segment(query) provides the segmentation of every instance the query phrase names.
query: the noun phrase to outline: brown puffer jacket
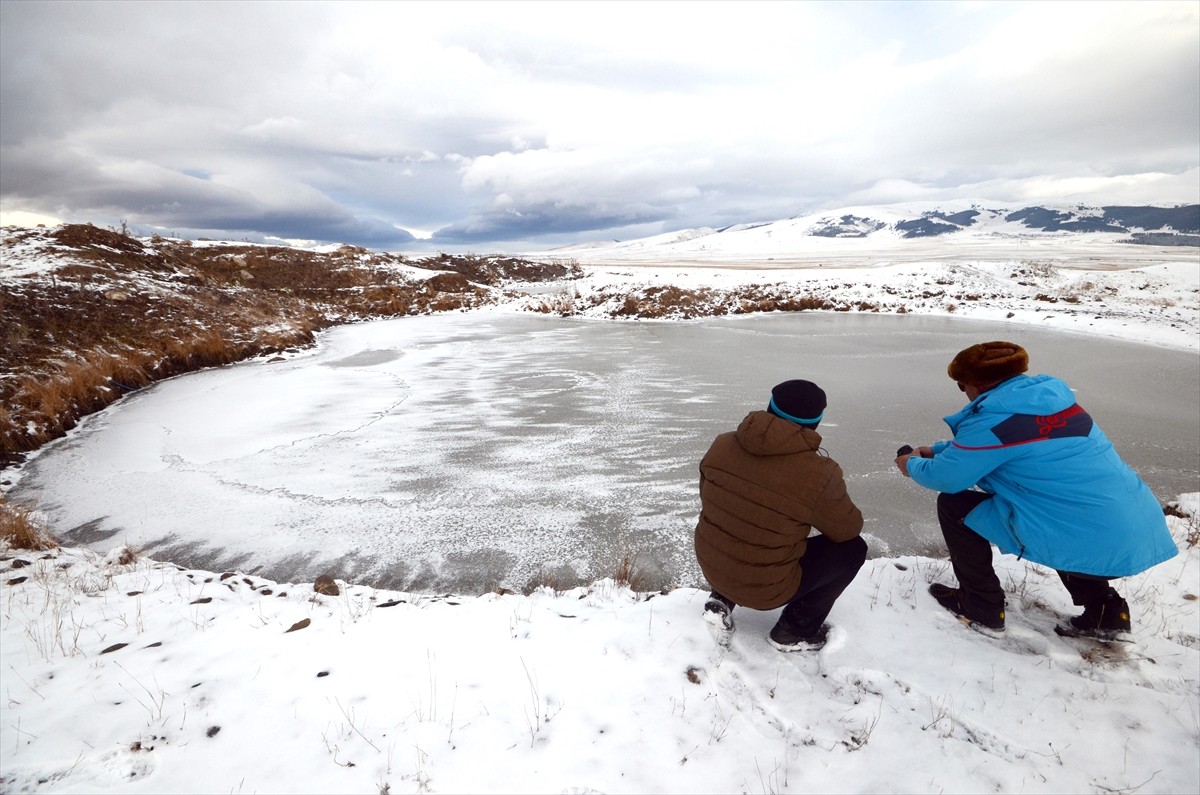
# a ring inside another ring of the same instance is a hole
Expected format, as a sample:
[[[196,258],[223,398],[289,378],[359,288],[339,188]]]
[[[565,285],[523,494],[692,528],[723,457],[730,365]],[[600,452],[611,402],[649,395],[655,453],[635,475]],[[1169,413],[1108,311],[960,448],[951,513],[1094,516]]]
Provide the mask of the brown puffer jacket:
[[[736,431],[718,435],[700,464],[701,513],[695,533],[695,548],[698,562],[711,587],[737,604],[764,610],[781,606],[797,592],[802,574],[798,561],[803,556],[809,531],[814,528],[836,543],[859,537],[863,523],[862,515],[848,495],[840,466],[820,450],[820,434],[765,411],[754,411],[745,418]]]

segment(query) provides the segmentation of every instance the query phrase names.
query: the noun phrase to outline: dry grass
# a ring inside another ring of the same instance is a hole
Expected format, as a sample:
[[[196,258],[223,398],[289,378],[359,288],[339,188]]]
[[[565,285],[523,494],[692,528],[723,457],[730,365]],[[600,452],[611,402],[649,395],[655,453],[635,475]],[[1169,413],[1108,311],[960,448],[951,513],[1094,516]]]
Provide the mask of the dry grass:
[[[589,297],[592,304],[610,303],[612,316],[652,319],[665,318],[688,319],[707,316],[734,315],[769,312],[837,311],[860,311],[879,312],[880,304],[864,301],[851,302],[816,293],[800,293],[794,286],[774,285],[752,285],[729,290],[707,288],[687,289],[671,285],[663,285],[646,288],[633,295],[615,296],[601,292]],[[543,305],[542,311],[553,311],[554,307]],[[620,303],[612,303],[615,297]],[[572,299],[571,310],[575,309]]]
[[[625,585],[635,592],[640,592],[644,584],[644,577],[637,569],[635,560],[633,555],[626,553],[617,565],[612,576],[613,581],[620,585]]]
[[[0,495],[0,540],[12,549],[41,551],[55,548],[59,546],[46,527],[34,518],[28,510],[12,504],[2,495]]]
[[[1179,518],[1187,520],[1186,534],[1184,539],[1189,549],[1200,545],[1200,516],[1191,514],[1181,509],[1177,502],[1171,501],[1164,508],[1164,514],[1168,516]]]
[[[270,346],[267,341],[254,345],[234,344],[218,329],[177,332],[180,336],[154,335],[135,348],[122,344],[116,352],[99,347],[76,354],[66,361],[52,359],[45,361],[40,372],[19,374],[3,392],[8,407],[0,416],[0,453],[11,454],[30,449],[69,430],[81,417],[102,409],[127,393],[144,387],[158,379],[181,373],[232,362]],[[311,334],[300,331],[273,343],[279,345],[311,340]],[[17,424],[17,416],[24,420],[24,428]]]

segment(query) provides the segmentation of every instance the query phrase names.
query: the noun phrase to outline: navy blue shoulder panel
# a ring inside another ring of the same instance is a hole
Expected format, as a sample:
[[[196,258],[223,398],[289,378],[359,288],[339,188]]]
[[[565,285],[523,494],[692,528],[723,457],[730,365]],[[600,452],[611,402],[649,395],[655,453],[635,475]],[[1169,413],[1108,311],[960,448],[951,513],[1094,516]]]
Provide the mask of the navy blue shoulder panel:
[[[1042,416],[1015,414],[993,427],[992,432],[1003,445],[1013,445],[1056,438],[1071,437],[1087,437],[1093,428],[1093,421],[1089,414],[1077,404],[1055,414]]]

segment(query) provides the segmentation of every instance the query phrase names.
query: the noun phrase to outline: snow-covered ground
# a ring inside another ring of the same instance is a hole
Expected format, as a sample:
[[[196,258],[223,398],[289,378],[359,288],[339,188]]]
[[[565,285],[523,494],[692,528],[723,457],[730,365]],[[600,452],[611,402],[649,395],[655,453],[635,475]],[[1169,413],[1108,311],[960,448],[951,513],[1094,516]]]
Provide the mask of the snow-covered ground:
[[[713,644],[700,617],[705,592],[690,588],[639,594],[609,579],[563,592],[438,595],[377,590],[343,581],[337,595],[317,594],[312,583],[274,583],[239,572],[188,571],[170,562],[68,549],[45,553],[6,552],[0,607],[0,792],[1197,792],[1200,786],[1200,548],[1196,544],[1200,493],[1178,500],[1190,519],[1168,518],[1182,555],[1118,585],[1133,607],[1134,643],[1108,646],[1057,637],[1052,625],[1075,612],[1052,570],[1008,557],[996,557],[1009,594],[1007,632],[998,640],[964,628],[925,593],[930,581],[952,581],[946,561],[915,557],[871,559],[834,610],[832,642],[817,655],[783,655],[765,643],[776,615],[739,609],[737,634],[728,653]],[[1200,352],[1200,269],[1195,249],[1164,250],[1113,244],[1094,267],[997,254],[972,258],[858,256],[831,267],[780,268],[764,254],[721,268],[708,263],[660,267],[579,256],[589,275],[557,293],[515,297],[507,307],[519,311],[550,300],[563,309],[606,316],[606,300],[662,284],[709,289],[776,283],[918,313],[998,320]]]
[[[1185,350],[1200,351],[1200,250],[1181,249],[1137,267],[1120,269],[1055,266],[1043,261],[995,260],[940,261],[928,259],[902,264],[867,262],[862,257],[842,267],[797,266],[775,269],[760,260],[742,266],[718,268],[708,265],[668,267],[631,264],[584,265],[586,277],[567,289],[579,297],[577,302],[592,304],[578,313],[609,317],[629,293],[661,285],[724,291],[748,288],[778,287],[782,292],[826,297],[853,306],[861,302],[879,305],[881,311],[937,315],[1010,322],[1018,335],[1022,325],[1105,336]],[[593,304],[586,300],[595,295],[612,296],[607,302]],[[525,305],[536,302],[543,299],[527,299]]]
[[[1183,555],[1120,583],[1133,608],[1135,642],[1103,645],[1057,637],[1051,628],[1074,610],[1053,571],[1006,556],[997,560],[1009,594],[1007,630],[1000,640],[966,628],[926,595],[930,581],[950,581],[947,562],[913,557],[870,560],[832,612],[833,638],[820,654],[780,654],[765,642],[775,614],[738,609],[733,647],[722,653],[699,616],[706,593],[692,588],[638,595],[608,579],[575,590],[462,597],[379,591],[342,582],[338,596],[316,594],[312,583],[275,583],[235,573],[191,571],[145,558],[122,565],[118,549],[104,557],[76,550],[15,556],[30,564],[9,572],[3,591],[2,790],[93,793],[476,792],[548,793],[655,792],[1122,792],[1195,793],[1200,783],[1198,588],[1200,548],[1186,545],[1198,524],[1171,518]]]

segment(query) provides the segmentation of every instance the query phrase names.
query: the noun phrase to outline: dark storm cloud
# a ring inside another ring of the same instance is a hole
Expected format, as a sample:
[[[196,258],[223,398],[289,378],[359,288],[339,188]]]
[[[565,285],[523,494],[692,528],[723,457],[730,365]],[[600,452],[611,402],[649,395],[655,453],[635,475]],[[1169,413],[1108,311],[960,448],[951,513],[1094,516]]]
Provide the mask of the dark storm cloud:
[[[521,209],[497,210],[489,213],[473,215],[463,221],[445,227],[434,234],[432,240],[440,244],[473,244],[496,241],[513,242],[539,238],[557,238],[578,233],[588,234],[603,230],[620,229],[652,223],[662,219],[664,213],[647,210],[628,209],[623,211],[602,213],[592,206],[566,207],[554,204],[545,204],[538,206],[525,205]]]

